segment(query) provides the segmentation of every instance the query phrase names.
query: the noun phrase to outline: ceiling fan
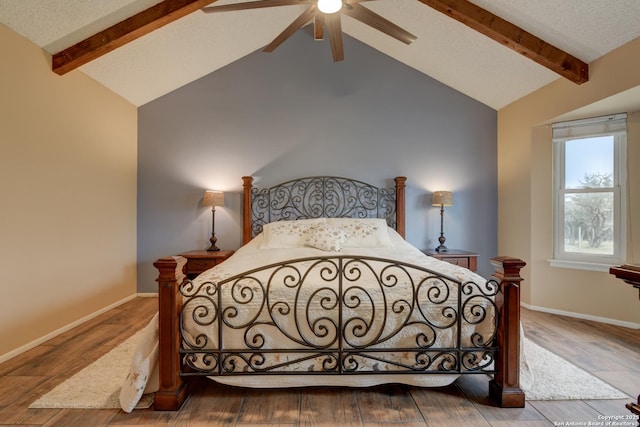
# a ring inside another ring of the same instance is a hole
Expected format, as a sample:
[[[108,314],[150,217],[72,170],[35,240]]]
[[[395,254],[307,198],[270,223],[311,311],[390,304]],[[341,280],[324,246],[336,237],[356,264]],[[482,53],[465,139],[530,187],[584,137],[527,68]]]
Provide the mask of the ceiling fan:
[[[293,5],[309,5],[305,11],[286,28],[270,43],[262,50],[266,52],[272,52],[289,37],[312,20],[314,24],[314,39],[319,40],[323,39],[326,26],[334,62],[343,61],[344,55],[341,22],[341,14],[345,14],[406,44],[410,44],[416,37],[400,27],[360,4],[368,0],[260,0],[241,3],[217,6],[210,6],[201,9],[207,13],[213,13]]]

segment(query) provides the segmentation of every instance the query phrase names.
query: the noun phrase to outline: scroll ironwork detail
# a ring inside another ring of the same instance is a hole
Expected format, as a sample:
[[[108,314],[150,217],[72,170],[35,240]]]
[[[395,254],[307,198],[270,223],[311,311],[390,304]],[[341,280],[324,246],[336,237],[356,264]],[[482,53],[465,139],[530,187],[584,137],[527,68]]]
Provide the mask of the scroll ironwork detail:
[[[336,177],[312,177],[289,181],[270,188],[261,189],[253,188],[252,193],[252,236],[260,233],[264,224],[275,221],[327,217],[335,218],[339,217],[362,218],[385,218],[389,227],[396,228],[396,188],[379,188],[363,182],[351,179]]]
[[[494,280],[485,283],[463,282],[416,265],[373,257],[330,256],[298,259],[257,268],[216,283],[185,281],[180,287],[183,303],[180,319],[182,346],[183,375],[234,375],[246,373],[286,374],[403,373],[492,373],[496,353],[497,309],[493,299],[500,289]]]

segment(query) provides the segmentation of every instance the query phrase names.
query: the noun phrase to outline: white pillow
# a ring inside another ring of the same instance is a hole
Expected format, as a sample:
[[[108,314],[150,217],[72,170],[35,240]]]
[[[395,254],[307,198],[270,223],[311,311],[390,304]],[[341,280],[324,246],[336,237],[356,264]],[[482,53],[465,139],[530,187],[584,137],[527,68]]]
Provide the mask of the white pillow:
[[[307,245],[324,251],[339,252],[342,248],[345,242],[348,240],[349,236],[341,227],[333,226],[325,223],[315,225],[309,234],[306,241]]]
[[[344,245],[345,248],[370,248],[375,247],[394,248],[388,233],[388,226],[385,219],[373,218],[329,218],[326,222],[330,225],[340,227],[348,234],[349,238]]]
[[[326,218],[314,218],[312,219],[305,219],[289,221],[279,221],[268,223],[263,226],[263,233],[264,237],[261,245],[261,249],[276,248],[287,248],[304,247],[309,233],[314,226],[326,222]]]

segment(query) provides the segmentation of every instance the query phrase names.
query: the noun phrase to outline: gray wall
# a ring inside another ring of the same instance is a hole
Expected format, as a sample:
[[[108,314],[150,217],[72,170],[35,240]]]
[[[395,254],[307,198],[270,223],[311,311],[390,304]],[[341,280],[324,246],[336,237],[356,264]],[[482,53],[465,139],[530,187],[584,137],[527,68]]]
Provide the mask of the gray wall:
[[[220,248],[236,249],[241,245],[241,196],[243,175],[253,175],[258,184],[268,185],[300,176],[333,175],[355,178],[379,186],[393,184],[393,176],[407,176],[407,240],[419,248],[435,248],[439,234],[439,209],[430,205],[430,194],[437,189],[454,191],[454,205],[445,211],[445,234],[448,247],[475,251],[481,254],[479,269],[484,276],[490,275],[489,258],[497,254],[497,158],[496,111],[408,67],[345,35],[345,62],[332,63],[328,42],[317,42],[305,31],[300,31],[272,53],[257,52],[139,108],[138,223],[138,292],[156,292],[156,276],[152,263],[155,259],[183,251],[207,248],[211,224],[211,211],[201,205],[204,189],[225,190],[226,207],[216,209],[216,234]]]

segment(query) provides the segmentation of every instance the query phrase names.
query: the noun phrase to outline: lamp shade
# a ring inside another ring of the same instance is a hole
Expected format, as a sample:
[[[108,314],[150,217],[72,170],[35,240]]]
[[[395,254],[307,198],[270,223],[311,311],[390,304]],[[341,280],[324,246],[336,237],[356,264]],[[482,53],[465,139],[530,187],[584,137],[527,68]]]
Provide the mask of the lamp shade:
[[[224,193],[221,191],[216,191],[208,190],[204,192],[203,202],[203,206],[224,206]]]
[[[453,206],[453,196],[452,192],[448,191],[435,191],[432,196],[432,206]]]

